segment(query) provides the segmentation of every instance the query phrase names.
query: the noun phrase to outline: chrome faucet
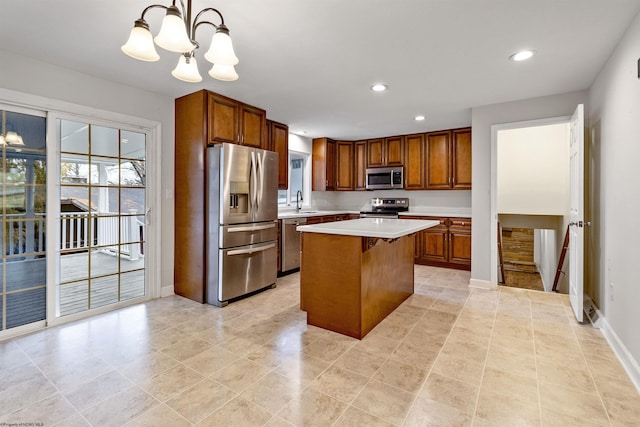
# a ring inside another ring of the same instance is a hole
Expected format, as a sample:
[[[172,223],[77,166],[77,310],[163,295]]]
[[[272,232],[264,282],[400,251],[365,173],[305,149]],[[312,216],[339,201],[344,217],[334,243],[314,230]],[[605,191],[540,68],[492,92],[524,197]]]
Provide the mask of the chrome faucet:
[[[301,190],[298,190],[296,194],[296,213],[299,213],[301,206],[300,201],[301,203],[303,199]]]

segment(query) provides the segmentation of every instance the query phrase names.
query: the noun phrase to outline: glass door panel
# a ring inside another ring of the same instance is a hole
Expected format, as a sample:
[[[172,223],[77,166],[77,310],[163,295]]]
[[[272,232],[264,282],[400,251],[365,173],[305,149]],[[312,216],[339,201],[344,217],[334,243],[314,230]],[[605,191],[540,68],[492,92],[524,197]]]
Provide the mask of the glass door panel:
[[[0,301],[0,331],[43,320],[46,316],[46,271],[45,248],[46,232],[45,228],[46,204],[46,117],[4,110],[0,110]]]
[[[146,134],[65,120],[58,120],[58,128],[61,145],[61,176],[60,180],[61,210],[60,214],[62,241],[59,251],[60,275],[58,286],[58,308],[61,316],[117,303],[146,295],[145,278],[144,242],[145,216],[145,166]]]

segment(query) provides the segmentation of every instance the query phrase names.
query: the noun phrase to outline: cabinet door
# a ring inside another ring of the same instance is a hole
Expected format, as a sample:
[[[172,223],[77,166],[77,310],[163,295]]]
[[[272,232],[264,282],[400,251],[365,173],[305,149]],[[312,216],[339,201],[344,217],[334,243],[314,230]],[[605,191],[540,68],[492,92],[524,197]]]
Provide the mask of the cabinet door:
[[[306,224],[308,225],[321,223],[323,222],[322,218],[324,217],[322,216],[314,216],[312,217],[307,217],[306,220],[307,221]]]
[[[241,116],[240,123],[240,144],[256,148],[268,148],[265,140],[266,118],[266,112],[264,110],[244,104],[242,104],[240,111]]]
[[[395,137],[385,138],[384,151],[384,166],[402,166],[404,159],[404,136],[397,136]]]
[[[448,258],[448,229],[446,223],[446,219],[442,218],[440,219],[440,225],[427,229],[422,232],[421,251],[421,258],[428,261],[447,262]],[[429,218],[433,220],[438,218]]]
[[[384,139],[380,138],[378,139],[372,139],[367,141],[367,167],[380,167],[384,166]]]
[[[419,233],[415,233],[414,242],[414,262],[415,262],[421,258],[422,243],[423,237],[423,233],[425,232],[417,232]]]
[[[354,143],[354,190],[366,190],[366,173],[367,141],[359,141]]]
[[[269,125],[269,149],[278,153],[279,155],[278,189],[288,189],[288,163],[289,165],[288,156],[288,126],[283,124],[271,121],[268,121]]]
[[[405,137],[405,155],[404,168],[405,190],[424,190],[425,186],[424,153],[425,149],[425,134],[416,134],[414,135],[409,135]]]
[[[312,191],[331,191],[335,190],[336,178],[336,142],[328,138],[317,138],[312,140]]]
[[[336,184],[336,190],[344,191],[353,190],[353,144],[350,142],[337,141],[336,146],[336,158],[337,166],[336,171],[337,175]]]
[[[426,189],[450,189],[450,148],[451,131],[442,131],[427,133],[426,154]]]
[[[209,93],[208,98],[208,143],[212,144],[217,143],[238,143],[239,126],[238,121],[240,105],[238,102],[215,94]]]
[[[278,273],[282,271],[281,268],[281,244],[282,246],[281,239],[281,225],[282,221],[278,219],[277,224],[277,271]]]
[[[471,128],[452,130],[452,188],[457,189],[471,189],[471,175],[472,157],[471,132]]]
[[[471,224],[469,219],[453,218],[449,229],[449,262],[453,264],[458,264],[470,266],[471,264]]]
[[[329,139],[328,138],[326,146],[326,173],[327,179],[326,190],[331,191],[335,191],[336,181],[336,141]]]

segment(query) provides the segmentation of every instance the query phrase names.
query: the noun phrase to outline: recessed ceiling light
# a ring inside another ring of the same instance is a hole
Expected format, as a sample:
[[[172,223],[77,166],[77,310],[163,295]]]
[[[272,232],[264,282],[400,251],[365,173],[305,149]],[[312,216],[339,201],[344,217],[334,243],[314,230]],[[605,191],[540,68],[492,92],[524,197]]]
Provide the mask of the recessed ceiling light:
[[[306,135],[307,133],[307,131],[305,130],[302,130],[295,132],[296,134],[301,135]]]
[[[533,50],[523,50],[512,54],[509,58],[510,60],[515,61],[523,61],[528,59],[532,57],[536,52]]]
[[[415,121],[421,121],[425,120],[426,117],[423,115],[416,115],[414,118]]]
[[[371,90],[375,91],[376,92],[382,92],[387,90],[388,88],[388,86],[384,84],[380,84],[380,83],[378,84],[373,84],[375,85],[371,86]]]
[[[123,143],[128,143],[129,141],[128,139],[124,138],[122,138],[121,141]]]

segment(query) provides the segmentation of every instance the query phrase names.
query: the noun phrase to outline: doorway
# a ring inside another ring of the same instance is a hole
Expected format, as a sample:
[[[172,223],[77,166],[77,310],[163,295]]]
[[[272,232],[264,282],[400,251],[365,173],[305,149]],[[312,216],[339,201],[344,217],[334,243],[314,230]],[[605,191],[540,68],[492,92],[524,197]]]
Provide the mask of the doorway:
[[[501,238],[504,258],[502,266],[496,261],[497,282],[510,286],[551,292],[562,246],[564,233],[569,222],[569,166],[570,116],[558,118],[494,126],[495,180],[492,184],[495,203],[491,203],[496,222],[496,235]],[[558,289],[566,293],[568,288],[562,274]]]

